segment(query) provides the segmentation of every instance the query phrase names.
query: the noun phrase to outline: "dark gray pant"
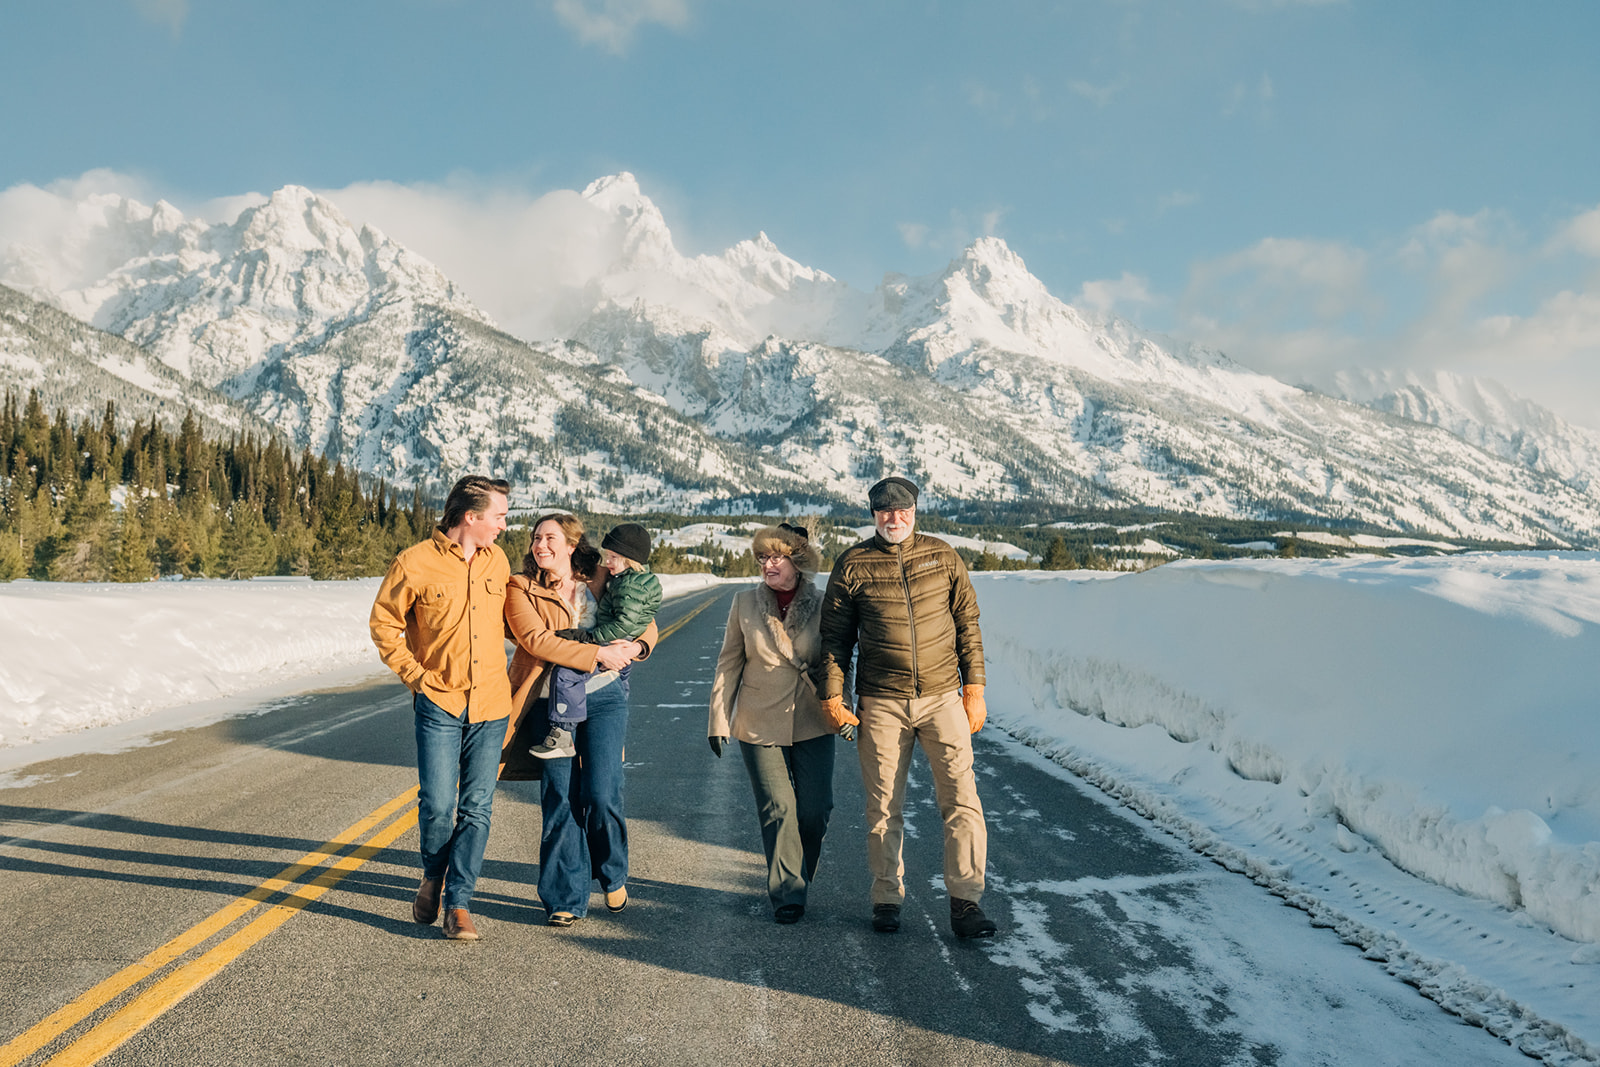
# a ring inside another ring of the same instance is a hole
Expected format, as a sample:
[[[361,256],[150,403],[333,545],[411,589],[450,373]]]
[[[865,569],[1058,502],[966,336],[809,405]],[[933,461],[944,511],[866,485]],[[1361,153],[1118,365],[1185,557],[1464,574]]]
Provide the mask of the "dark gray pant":
[[[833,804],[832,783],[834,766],[835,736],[829,734],[786,746],[761,746],[740,742],[740,749],[754,792],[768,867],[768,891],[773,907],[805,903],[808,885],[814,877]]]

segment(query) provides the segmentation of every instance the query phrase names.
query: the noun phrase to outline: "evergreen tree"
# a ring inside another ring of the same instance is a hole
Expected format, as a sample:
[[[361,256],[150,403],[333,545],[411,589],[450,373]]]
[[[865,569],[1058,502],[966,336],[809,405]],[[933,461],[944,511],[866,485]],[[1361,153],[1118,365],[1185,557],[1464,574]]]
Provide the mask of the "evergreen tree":
[[[152,542],[140,517],[143,505],[131,495],[123,508],[118,526],[116,551],[110,567],[110,579],[117,582],[141,582],[149,580],[155,575],[155,564],[152,558]]]
[[[247,579],[271,572],[276,565],[278,550],[276,542],[258,507],[242,500],[235,502],[221,537],[218,568],[219,576],[237,579]]]
[[[290,507],[276,527],[276,536],[278,557],[275,569],[276,574],[305,576],[310,574],[311,556],[316,544],[315,538],[298,507]]]
[[[756,563],[750,550],[747,549],[740,553],[728,553],[720,572],[725,577],[747,577],[759,574],[760,570]]]
[[[1051,540],[1040,563],[1040,570],[1070,570],[1078,568],[1078,562],[1068,547],[1064,538],[1058,535]]]
[[[12,528],[0,529],[0,581],[11,581],[24,576],[27,571],[27,567],[20,530]]]
[[[97,478],[91,478],[82,484],[74,493],[66,511],[65,520],[56,538],[58,544],[47,567],[49,578],[54,581],[104,581],[109,576],[112,558],[114,525],[110,497],[105,483]]]
[[[363,528],[359,525],[352,488],[341,486],[330,504],[323,510],[310,560],[310,575],[317,579],[347,579],[366,573],[369,548]]]
[[[206,449],[200,434],[198,423],[192,410],[187,411],[179,432],[177,443],[178,477],[179,495],[185,497],[207,491],[211,471],[207,462]]]

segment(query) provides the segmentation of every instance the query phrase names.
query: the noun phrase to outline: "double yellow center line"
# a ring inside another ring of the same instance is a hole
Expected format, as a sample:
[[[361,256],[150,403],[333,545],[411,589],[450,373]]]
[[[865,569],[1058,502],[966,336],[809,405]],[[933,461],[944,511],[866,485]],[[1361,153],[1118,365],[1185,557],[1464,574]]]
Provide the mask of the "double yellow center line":
[[[416,800],[420,787],[413,786],[183,933],[109,977],[0,1048],[0,1067],[14,1067],[133,987],[147,980],[280,893],[289,894],[197,958],[177,966],[48,1061],[45,1067],[85,1067],[100,1060],[221,971],[228,964],[315,901],[417,824]],[[658,645],[711,605],[717,597],[710,597],[658,634]],[[300,885],[303,876],[321,870],[315,877]],[[345,848],[372,833],[346,854]]]
[[[198,924],[113,975],[0,1048],[0,1067],[13,1067],[118,996],[158,972],[279,893],[294,891],[195,960],[176,968],[47,1062],[49,1067],[93,1064],[218,973],[223,967],[316,900],[417,823],[415,785]],[[408,810],[353,850],[328,865],[342,850],[402,809]],[[322,873],[304,885],[296,884],[304,875],[323,867]]]

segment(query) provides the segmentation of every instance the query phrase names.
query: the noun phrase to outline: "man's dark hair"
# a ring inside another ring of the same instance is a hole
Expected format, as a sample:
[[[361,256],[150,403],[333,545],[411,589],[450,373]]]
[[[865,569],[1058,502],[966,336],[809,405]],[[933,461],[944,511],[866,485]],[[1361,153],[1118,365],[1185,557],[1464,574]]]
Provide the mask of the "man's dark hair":
[[[493,479],[479,475],[469,475],[458,480],[450,490],[438,528],[442,531],[448,531],[460,525],[467,513],[483,514],[490,507],[492,494],[509,495],[510,483],[502,479]]]

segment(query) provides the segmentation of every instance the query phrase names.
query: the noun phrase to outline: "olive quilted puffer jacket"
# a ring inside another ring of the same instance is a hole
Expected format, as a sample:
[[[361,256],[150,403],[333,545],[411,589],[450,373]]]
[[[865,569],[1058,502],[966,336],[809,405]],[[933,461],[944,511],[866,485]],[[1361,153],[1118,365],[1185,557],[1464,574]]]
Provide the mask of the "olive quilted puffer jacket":
[[[876,535],[851,547],[836,561],[826,588],[821,620],[822,659],[817,672],[817,689],[823,699],[843,695],[845,671],[853,651],[859,646],[855,677],[858,695],[901,698],[936,696],[956,691],[965,684],[985,684],[978,603],[963,561],[947,543],[915,531],[907,540],[896,546]]]

